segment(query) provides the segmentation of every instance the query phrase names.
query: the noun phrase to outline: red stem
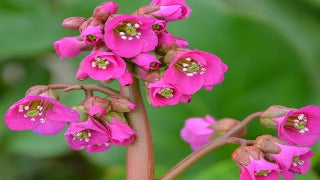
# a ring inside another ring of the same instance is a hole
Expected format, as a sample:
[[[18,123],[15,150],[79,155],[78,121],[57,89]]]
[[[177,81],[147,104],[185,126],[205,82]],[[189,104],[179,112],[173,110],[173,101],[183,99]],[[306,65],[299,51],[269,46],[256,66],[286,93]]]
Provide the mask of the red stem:
[[[145,107],[141,96],[139,84],[139,80],[135,78],[134,83],[130,86],[125,87],[121,89],[121,94],[136,104],[135,110],[130,112],[126,114],[127,120],[128,118],[129,123],[136,133],[136,138],[134,142],[127,147],[127,172],[126,172],[128,180],[155,180],[154,173],[154,160],[152,139],[150,127]]]

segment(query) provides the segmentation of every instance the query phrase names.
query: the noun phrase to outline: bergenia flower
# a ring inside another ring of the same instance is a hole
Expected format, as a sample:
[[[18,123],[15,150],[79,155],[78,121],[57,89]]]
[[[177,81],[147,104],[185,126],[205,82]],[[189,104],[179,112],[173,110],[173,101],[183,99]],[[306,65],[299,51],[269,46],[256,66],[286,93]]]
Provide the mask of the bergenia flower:
[[[78,40],[78,37],[64,37],[66,38],[62,38],[59,40],[54,42],[54,48],[56,52],[60,57],[60,59],[67,58],[73,58],[81,54],[82,53],[81,48],[85,46],[85,45],[84,41],[82,41]]]
[[[98,96],[95,96],[87,98],[83,105],[84,105],[85,108],[89,115],[93,116],[100,117],[104,116],[107,112],[109,112],[111,108],[110,103],[110,101],[104,98],[102,98]]]
[[[134,58],[133,58],[132,62],[133,62],[139,66],[147,70],[154,70],[158,69],[161,63],[156,57],[156,56],[150,53],[142,53],[140,54]]]
[[[187,51],[178,51],[169,66],[165,73],[164,78],[165,81],[174,85],[182,92],[186,94],[192,94],[199,90],[202,87],[207,90],[211,90],[214,85],[221,83],[224,79],[224,74],[228,68],[218,57],[214,55],[209,53],[196,50],[189,50]]]
[[[178,37],[174,37],[175,39],[175,41],[178,46],[178,47],[183,48],[185,49],[189,47],[189,45],[188,41],[185,40],[185,39]]]
[[[157,20],[153,23],[152,28],[157,34],[158,34],[165,31],[166,29],[166,22],[162,20]]]
[[[169,21],[174,21],[187,18],[189,17],[192,11],[190,7],[186,5],[185,0],[154,0],[148,5],[155,6],[159,6],[159,9],[156,11],[151,13],[151,15],[153,15],[158,18],[168,22]]]
[[[97,51],[95,51],[91,53],[86,57],[85,57],[81,63],[80,68],[81,69],[91,78],[95,80],[106,81],[112,79],[117,79],[124,75],[126,69],[126,65],[123,59],[117,55],[111,52]]]
[[[102,144],[90,145],[86,146],[86,151],[89,153],[99,153],[107,150],[111,148],[114,145],[110,142]]]
[[[100,43],[103,38],[103,36],[101,28],[98,26],[89,26],[84,30],[82,31],[81,35],[84,39],[86,44],[93,45]]]
[[[46,135],[53,135],[58,133],[64,129],[66,122],[76,122],[80,117],[78,113],[70,108],[62,104],[56,100],[51,98],[39,96],[27,96],[15,103],[10,107],[6,113],[5,118],[5,123],[9,129],[14,130],[22,131],[23,130],[31,130],[36,133]]]
[[[93,14],[93,18],[97,19],[98,20],[103,21],[107,20],[107,18],[111,15],[116,13],[118,9],[118,6],[116,2],[110,1],[108,2],[106,2],[101,4],[95,8]]]
[[[148,52],[154,50],[158,42],[157,34],[152,30],[152,26],[155,21],[155,19],[151,17],[139,16],[122,14],[124,15],[118,15],[114,17],[106,22],[105,35],[104,39],[106,44],[111,50],[117,54],[122,57],[130,58],[135,56],[142,52]]]
[[[189,143],[193,151],[195,151],[200,148],[204,145],[210,142],[210,137],[214,134],[214,130],[209,128],[208,126],[216,122],[216,120],[212,117],[208,115],[204,118],[197,117],[186,119],[185,124],[180,133],[183,140]]]
[[[80,67],[77,72],[75,76],[78,80],[83,81],[87,79],[88,78],[89,78],[88,74]]]
[[[279,168],[277,164],[271,163],[267,161],[261,156],[258,160],[257,160],[251,157],[250,160],[250,164],[246,166],[241,166],[241,171],[240,180],[273,180],[278,179],[279,176],[278,172],[277,172]]]
[[[181,102],[186,103],[188,103],[191,99],[191,95],[186,95],[184,94],[174,86],[171,84],[167,83],[163,80],[161,80],[156,82],[148,84],[149,94],[148,92],[149,96],[147,97],[151,105],[155,107],[166,106],[171,105],[175,105]]]
[[[277,154],[269,154],[270,157],[276,161],[282,171],[286,174],[295,173],[302,174],[306,174],[308,171],[310,167],[310,159],[313,155],[310,148],[292,146],[280,144],[277,144],[281,151]]]
[[[125,72],[122,76],[118,78],[118,80],[121,86],[130,86],[133,82],[133,77],[132,73],[128,72]]]
[[[110,131],[110,137],[112,142],[117,145],[121,146],[125,146],[131,144],[134,140],[136,132],[127,124],[120,121],[115,118],[112,118],[112,123],[106,122],[106,124]]]
[[[99,148],[96,146],[104,146],[104,147],[99,150],[104,149],[105,150],[110,147],[110,140],[108,135],[108,131],[105,127],[95,120],[93,118],[89,117],[86,121],[78,123],[71,123],[68,128],[64,135],[65,135],[68,144],[71,148],[75,150],[79,150],[84,149],[84,148],[89,146],[90,151],[87,148],[87,152],[94,152],[94,151],[98,152],[97,148]]]
[[[294,109],[288,110],[288,112],[285,116],[272,119],[278,124],[278,133],[279,137],[286,141],[291,145],[310,146],[316,143],[320,136],[320,107],[318,106],[310,105],[297,110]]]

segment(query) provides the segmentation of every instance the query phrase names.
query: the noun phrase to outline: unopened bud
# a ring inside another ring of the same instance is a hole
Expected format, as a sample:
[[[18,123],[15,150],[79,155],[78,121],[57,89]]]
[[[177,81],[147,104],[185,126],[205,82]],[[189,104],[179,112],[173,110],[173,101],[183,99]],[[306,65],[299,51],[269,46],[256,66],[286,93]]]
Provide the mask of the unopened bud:
[[[40,94],[39,95],[39,96],[51,98],[57,100],[59,100],[59,96],[57,92],[54,90],[52,89],[48,89],[44,91]]]
[[[79,28],[80,32],[81,32],[87,28],[89,26],[99,26],[102,30],[103,26],[103,23],[101,21],[94,18],[91,18],[89,19],[83,23],[82,24]]]
[[[111,103],[112,110],[116,112],[129,112],[135,109],[135,104],[129,101],[128,99],[118,96],[119,97],[116,97],[112,98]]]
[[[148,5],[150,6],[144,6],[139,9],[135,12],[135,14],[140,15],[148,15],[159,10],[160,10],[160,6],[152,6]]]
[[[250,159],[252,158],[256,160],[259,160],[261,156],[261,153],[257,147],[253,146],[242,146],[238,148],[233,152],[232,156],[233,162],[234,160],[237,164],[245,166],[249,165],[251,161]]]
[[[47,90],[48,90],[49,87],[44,85],[36,85],[38,86],[34,86],[28,89],[26,93],[26,96],[37,96]]]
[[[153,72],[146,75],[145,80],[145,87],[147,90],[150,83],[154,83],[160,81],[162,77],[162,74],[160,70]]]
[[[82,68],[79,68],[76,74],[76,78],[81,81],[83,81],[87,79],[89,77],[87,73],[85,71],[84,72]]]
[[[225,119],[220,120],[210,125],[209,124],[209,128],[213,129],[215,132],[211,138],[212,139],[214,139],[218,137],[222,136],[229,131],[235,127],[239,124],[240,124],[240,121],[233,119],[229,118],[225,118]],[[242,128],[237,134],[234,135],[234,137],[239,137],[239,138],[243,137],[246,133],[246,127]]]
[[[78,30],[79,28],[82,24],[83,23],[87,20],[86,19],[82,17],[71,17],[66,19],[62,22],[62,26],[68,29],[73,30]]]
[[[88,118],[88,114],[86,108],[83,106],[75,106],[70,108],[76,111],[77,111],[80,116],[80,117],[79,121],[82,122],[87,120]]]
[[[278,138],[274,137],[270,135],[265,135],[257,137],[255,142],[255,146],[259,148],[259,150],[263,152],[264,153],[269,153],[276,154],[280,153],[281,150],[279,146],[276,145],[279,144],[287,144],[286,142]]]
[[[108,121],[106,122],[112,123],[112,119],[114,118],[124,123],[127,123],[126,117],[125,117],[124,113],[111,111],[112,112],[110,112],[101,118],[103,121]]]
[[[111,108],[110,107],[110,101],[104,98],[102,98],[98,96],[92,96],[94,97],[89,97],[84,103],[84,105],[89,115],[90,114],[92,116],[96,116],[100,117],[104,115],[109,112]]]
[[[118,7],[117,3],[116,3],[112,1],[108,2],[107,2],[100,5],[95,8],[93,14],[93,18],[94,18],[101,21],[106,21],[111,14],[115,14],[117,12],[118,8]]]
[[[278,128],[278,124],[272,119],[277,118],[278,118],[286,115],[290,110],[289,108],[277,105],[275,105],[268,108],[268,109],[264,111],[260,118],[260,123],[269,128],[276,129]]]

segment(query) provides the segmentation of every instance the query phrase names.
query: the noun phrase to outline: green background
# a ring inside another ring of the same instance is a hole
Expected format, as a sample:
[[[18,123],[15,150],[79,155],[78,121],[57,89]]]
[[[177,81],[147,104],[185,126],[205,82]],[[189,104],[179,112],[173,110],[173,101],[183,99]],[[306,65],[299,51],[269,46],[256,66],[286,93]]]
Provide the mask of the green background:
[[[173,107],[153,108],[147,104],[154,142],[156,169],[156,176],[160,176],[180,160],[191,152],[187,143],[183,142],[179,136],[179,132],[188,117],[211,115],[218,119],[229,117],[241,120],[250,113],[263,110],[274,103],[297,108],[311,104],[320,105],[320,0],[186,0],[194,11],[189,19],[169,24],[168,28],[174,35],[182,37],[189,41],[191,49],[199,49],[216,54],[230,67],[224,82],[209,92],[202,90],[194,95],[192,103],[186,105],[182,104]],[[93,8],[104,1],[100,0],[0,0],[0,114],[2,118],[8,107],[23,96],[25,92],[31,85],[57,83],[78,83],[74,78],[79,63],[85,54],[77,58],[59,61],[53,50],[52,42],[62,37],[79,34],[63,29],[60,25],[63,19],[72,16],[90,16]],[[0,179],[125,179],[125,147],[115,147],[104,153],[98,154],[88,154],[71,150],[66,144],[62,133],[52,137],[46,137],[27,132],[17,132],[9,131],[4,123],[0,120]],[[230,160],[230,155],[237,146],[229,145],[208,155],[181,175],[179,179],[205,180],[218,179],[238,179],[239,175],[236,165]],[[306,175],[296,177],[313,180],[320,179],[320,143],[313,147],[316,156],[312,159],[312,170]],[[120,7],[119,13],[130,13],[150,1],[146,0],[116,0]],[[259,135],[276,132],[265,128],[257,121],[249,125],[247,139],[253,139]],[[83,95],[79,93],[61,94],[62,101],[68,105],[74,105],[82,101]]]

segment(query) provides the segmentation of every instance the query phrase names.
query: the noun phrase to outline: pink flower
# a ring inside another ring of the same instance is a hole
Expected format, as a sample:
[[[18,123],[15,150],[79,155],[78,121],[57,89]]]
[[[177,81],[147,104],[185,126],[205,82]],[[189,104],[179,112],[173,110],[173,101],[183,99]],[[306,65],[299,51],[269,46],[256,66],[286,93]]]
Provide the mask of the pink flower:
[[[147,70],[154,70],[158,69],[161,63],[156,57],[156,56],[150,53],[141,53],[132,60],[132,62],[133,62],[139,66]]]
[[[153,23],[152,28],[157,34],[158,34],[165,31],[166,29],[166,22],[162,20],[157,20]]]
[[[94,96],[89,98],[84,102],[84,106],[89,115],[94,116],[100,117],[104,116],[107,112],[109,112],[111,108],[110,103],[110,101],[104,98],[102,98],[98,96]]]
[[[89,76],[88,75],[84,70],[80,67],[77,72],[75,77],[79,80],[82,81],[86,80]]]
[[[123,76],[121,76],[118,80],[121,86],[128,86],[132,84],[133,82],[133,78],[132,73],[126,72],[125,72]]]
[[[81,36],[85,39],[85,43],[90,45],[94,45],[99,43],[103,38],[103,35],[101,30],[99,26],[88,26],[83,32],[82,30]]]
[[[214,55],[209,53],[196,50],[190,50],[186,51],[181,51],[177,52],[174,58],[165,73],[164,78],[165,81],[174,85],[182,92],[186,94],[192,94],[199,90],[202,87],[207,90],[211,90],[214,85],[221,83],[224,79],[224,74],[228,68],[218,57]]]
[[[142,52],[148,52],[154,50],[158,42],[157,34],[152,30],[152,26],[155,21],[155,19],[151,17],[140,16],[130,15],[122,14],[124,15],[118,15],[106,22],[105,35],[104,39],[107,46],[114,52],[122,57],[130,58],[135,56]]]
[[[278,179],[279,176],[277,171],[279,168],[277,164],[271,163],[267,161],[261,156],[259,160],[255,160],[255,159],[251,157],[250,160],[250,164],[246,166],[242,165],[241,167],[242,171],[240,176],[240,180],[273,180]]]
[[[136,134],[131,128],[129,125],[120,121],[115,118],[112,118],[112,123],[110,123],[106,122],[107,126],[110,130],[110,134],[111,140],[114,144],[121,146],[125,146],[131,144],[134,140],[135,134]]]
[[[5,122],[9,129],[14,130],[22,131],[23,130],[31,130],[36,133],[46,135],[53,135],[58,133],[64,129],[66,122],[76,122],[80,117],[78,113],[70,108],[51,98],[39,96],[26,96],[11,106],[8,110],[5,116]]]
[[[95,51],[85,57],[81,63],[81,67],[80,67],[84,72],[88,74],[88,76],[95,80],[106,81],[110,79],[119,78],[125,74],[126,66],[124,60],[120,57],[111,52]]]
[[[173,36],[170,32],[164,31],[166,32],[161,32],[159,35],[159,42],[158,44],[159,46],[164,45],[168,48],[174,48],[174,46],[176,46],[182,48],[188,48],[189,44],[187,41],[182,38]]]
[[[86,146],[86,149],[88,153],[99,153],[107,150],[111,148],[114,145],[110,142],[102,144],[90,145]]]
[[[179,103],[180,102],[187,103],[191,100],[191,96],[189,95],[185,95],[174,86],[172,84],[166,83],[162,78],[162,80],[152,83],[150,83],[148,87],[149,89],[149,94],[148,101],[149,99],[151,105],[155,107],[166,106],[171,105],[175,105]]]
[[[196,117],[194,118],[190,118],[185,121],[185,124],[180,133],[183,140],[189,143],[193,151],[195,151],[200,148],[204,145],[210,142],[210,136],[214,135],[214,130],[208,128],[209,125],[214,123],[217,121],[212,117],[208,115],[204,118]]]
[[[150,5],[155,6],[160,6],[160,8],[159,10],[152,13],[151,14],[157,17],[166,21],[174,21],[187,18],[189,17],[192,11],[190,7],[186,5],[185,0],[153,0],[150,4]]]
[[[62,38],[59,40],[54,42],[54,48],[56,52],[60,57],[60,59],[67,58],[73,58],[81,54],[82,53],[81,48],[82,47],[85,45],[83,41],[79,41],[77,38],[79,37],[64,37],[66,38]]]
[[[282,117],[274,118],[273,120],[278,123],[278,136],[292,145],[311,146],[317,142],[320,136],[320,107],[318,106],[310,105],[297,110],[293,109],[288,111],[286,115]]]
[[[110,140],[109,138],[107,129],[102,125],[98,122],[92,118],[89,117],[86,121],[78,123],[71,123],[68,128],[64,135],[65,135],[68,144],[72,149],[76,150],[80,150],[86,147],[89,147],[86,152],[98,152],[104,150],[105,150],[110,147]],[[101,145],[101,148],[96,147]]]
[[[174,37],[175,39],[175,41],[178,46],[178,47],[183,48],[185,49],[189,47],[189,45],[188,41],[185,40],[185,39],[178,37]]]

